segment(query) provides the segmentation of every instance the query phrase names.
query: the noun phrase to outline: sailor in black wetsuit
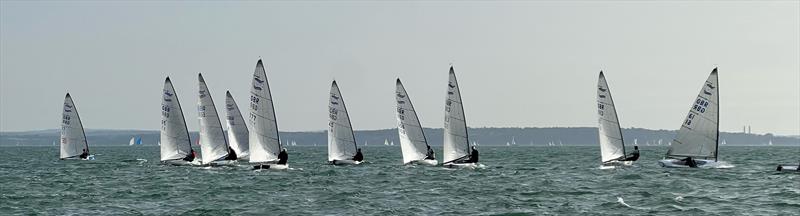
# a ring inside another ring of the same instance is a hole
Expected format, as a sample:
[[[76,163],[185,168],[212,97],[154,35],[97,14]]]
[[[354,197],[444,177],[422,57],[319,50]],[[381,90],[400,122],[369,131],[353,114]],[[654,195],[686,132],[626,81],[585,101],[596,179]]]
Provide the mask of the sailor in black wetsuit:
[[[477,163],[479,160],[479,152],[477,150],[475,146],[473,146],[472,149],[471,153],[468,160],[467,159],[466,163]]]
[[[638,146],[634,146],[634,150],[631,154],[631,155],[619,161],[634,161],[638,160],[639,156],[639,153]]]
[[[288,152],[287,154],[286,148],[283,148],[281,152],[278,155],[278,160],[277,164],[281,165],[285,165],[287,163],[288,159]]]
[[[194,150],[192,149],[190,153],[190,154],[183,158],[184,161],[192,162],[195,158],[196,154]]]
[[[435,154],[431,147],[428,144],[427,146],[427,151],[426,155],[425,160],[435,160]]]
[[[692,158],[693,157],[688,157],[682,160],[681,161],[685,162],[685,166],[686,165],[693,168],[697,168],[697,164],[696,163]]]
[[[237,160],[238,158],[234,150],[230,147],[228,149],[229,154],[223,159],[225,160]]]
[[[354,161],[359,161],[357,162],[363,161],[363,155],[361,151],[361,148],[358,148],[356,153],[354,157],[351,159]]]
[[[86,149],[83,149],[83,151],[81,155],[79,157],[82,159],[86,159],[88,156],[89,155]]]

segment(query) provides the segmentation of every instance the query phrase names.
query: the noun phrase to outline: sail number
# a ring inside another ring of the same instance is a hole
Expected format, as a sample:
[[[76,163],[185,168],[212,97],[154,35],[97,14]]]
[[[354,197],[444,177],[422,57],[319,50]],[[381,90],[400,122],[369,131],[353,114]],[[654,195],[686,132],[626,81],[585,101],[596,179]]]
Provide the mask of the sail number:
[[[598,103],[598,113],[600,116],[604,116],[604,104],[600,103]]]
[[[704,113],[708,107],[709,103],[709,102],[701,98],[698,98],[692,108],[694,110],[701,113]]]

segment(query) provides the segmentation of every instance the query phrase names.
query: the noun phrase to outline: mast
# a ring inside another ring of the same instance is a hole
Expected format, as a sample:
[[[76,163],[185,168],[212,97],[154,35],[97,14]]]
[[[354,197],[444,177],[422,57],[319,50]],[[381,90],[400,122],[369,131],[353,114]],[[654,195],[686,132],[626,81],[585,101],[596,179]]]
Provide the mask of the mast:
[[[719,145],[719,118],[721,109],[717,108],[717,116],[716,120],[717,124],[716,137],[716,146],[714,158],[716,163],[718,161]],[[716,85],[717,91],[715,95],[717,104],[720,104],[719,97],[720,92],[719,88],[718,73],[718,69],[716,66],[711,73],[717,73],[717,77],[715,77],[716,81]]]

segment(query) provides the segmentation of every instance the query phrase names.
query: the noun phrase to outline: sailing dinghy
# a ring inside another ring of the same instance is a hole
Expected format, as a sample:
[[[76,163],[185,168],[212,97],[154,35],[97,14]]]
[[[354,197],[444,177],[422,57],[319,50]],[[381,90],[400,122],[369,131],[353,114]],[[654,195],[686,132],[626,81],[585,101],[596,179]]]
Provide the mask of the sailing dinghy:
[[[360,149],[357,146],[350,119],[346,108],[345,103],[338,86],[335,80],[331,84],[329,103],[329,112],[328,137],[328,161],[334,165],[360,164],[363,159],[363,154],[360,158],[356,158],[357,154]]]
[[[253,165],[254,169],[288,169],[287,158],[283,161],[279,161],[279,154],[283,149],[280,140],[279,134],[273,102],[265,69],[261,59],[259,59],[256,66],[253,77],[250,93],[250,108],[249,119],[251,130],[249,132],[249,149],[250,153],[249,162]]]
[[[717,68],[714,68],[703,85],[688,114],[672,143],[664,159],[659,161],[659,164],[664,167],[678,168],[687,167],[696,167],[711,168],[718,167],[719,127],[719,98],[718,77]]]
[[[249,131],[236,102],[230,92],[226,90],[226,116],[227,136],[229,144],[239,160],[249,160]]]
[[[138,145],[142,145],[142,141],[141,137],[132,137],[129,142],[129,146]]]
[[[160,154],[161,162],[165,164],[180,165],[199,165],[201,160],[197,160],[195,153],[191,146],[191,142],[183,113],[177,95],[169,77],[167,77],[164,85],[162,99],[161,113],[160,146]]]
[[[472,159],[469,143],[469,140],[465,116],[459,87],[453,67],[451,65],[449,72],[449,80],[448,84],[445,110],[444,133],[444,142],[443,146],[444,156],[443,164],[445,167],[458,168],[462,167],[467,168],[475,168],[478,166],[477,161]]]
[[[606,80],[602,71],[600,71],[597,87],[597,103],[599,124],[598,129],[600,147],[602,164],[605,166],[628,165],[632,164],[633,160],[627,160],[626,155],[624,142],[618,117],[611,93]]]
[[[235,153],[229,146],[217,111],[212,97],[202,74],[198,74],[199,91],[198,92],[199,99],[197,107],[199,124],[199,136],[198,141],[201,145],[202,161],[203,165],[230,165],[235,162],[237,158]]]
[[[438,163],[432,151],[428,154],[430,147],[428,144],[422,128],[421,123],[411,101],[410,97],[407,93],[399,78],[396,80],[396,92],[398,131],[401,149],[403,157],[403,164],[410,164],[437,165]]]
[[[83,126],[76,107],[69,93],[67,93],[64,100],[60,139],[60,160],[71,159],[94,160],[94,155],[91,155]]]

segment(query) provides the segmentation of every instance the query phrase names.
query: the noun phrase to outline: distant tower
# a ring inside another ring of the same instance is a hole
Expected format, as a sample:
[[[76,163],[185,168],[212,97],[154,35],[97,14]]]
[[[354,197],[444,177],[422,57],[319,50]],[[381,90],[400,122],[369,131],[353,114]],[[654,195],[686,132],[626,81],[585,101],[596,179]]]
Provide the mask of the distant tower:
[[[746,131],[747,126],[743,126],[743,130],[742,133],[745,134],[747,133],[747,129]]]
[[[751,131],[751,126],[748,125],[747,129],[747,133],[749,134],[753,133]]]

